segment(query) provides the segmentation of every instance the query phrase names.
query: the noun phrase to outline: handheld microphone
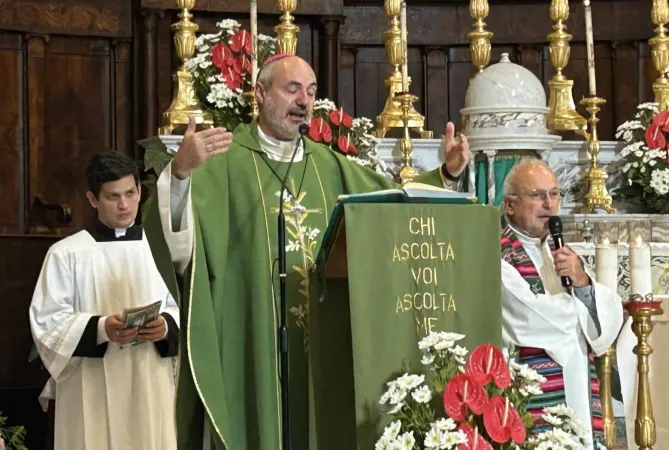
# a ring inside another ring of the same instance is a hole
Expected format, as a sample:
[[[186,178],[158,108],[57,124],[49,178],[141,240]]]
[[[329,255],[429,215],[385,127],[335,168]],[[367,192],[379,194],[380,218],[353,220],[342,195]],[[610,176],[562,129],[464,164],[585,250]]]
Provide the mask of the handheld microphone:
[[[548,221],[549,231],[551,235],[554,242],[554,246],[556,250],[564,247],[564,240],[562,232],[562,223],[560,217],[556,216],[551,216]],[[568,288],[572,287],[572,281],[569,277],[565,276],[561,276],[561,282],[562,286]]]

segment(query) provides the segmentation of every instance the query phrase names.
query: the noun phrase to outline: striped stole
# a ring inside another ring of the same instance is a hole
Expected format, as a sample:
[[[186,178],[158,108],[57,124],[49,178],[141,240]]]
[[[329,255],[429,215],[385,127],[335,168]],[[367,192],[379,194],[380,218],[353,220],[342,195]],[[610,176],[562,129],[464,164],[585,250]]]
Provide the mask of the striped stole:
[[[532,398],[527,406],[534,419],[536,431],[542,431],[550,427],[541,417],[544,408],[566,403],[563,373],[562,367],[549,357],[543,349],[528,347],[519,347],[518,363],[527,365],[547,379],[541,386],[543,394]],[[545,289],[537,270],[516,234],[507,224],[503,224],[501,242],[502,260],[513,266],[528,283],[534,294],[545,294]],[[588,355],[589,363],[592,425],[594,442],[603,442],[604,436],[604,430],[599,393],[599,381],[595,365],[594,354],[590,351]]]

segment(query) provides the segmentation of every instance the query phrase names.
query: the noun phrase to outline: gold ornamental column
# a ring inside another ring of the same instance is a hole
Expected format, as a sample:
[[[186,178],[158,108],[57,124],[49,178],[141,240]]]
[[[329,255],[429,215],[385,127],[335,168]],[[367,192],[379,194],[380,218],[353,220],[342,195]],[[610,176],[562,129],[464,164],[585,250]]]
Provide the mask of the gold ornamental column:
[[[554,23],[553,32],[548,35],[550,60],[552,65],[556,72],[554,76],[549,80],[549,105],[550,111],[547,117],[547,127],[551,132],[570,131],[576,131],[585,136],[587,125],[586,119],[576,112],[572,93],[573,81],[568,79],[563,75],[562,70],[567,66],[570,56],[570,42],[573,36],[567,32],[564,23],[569,18],[569,7],[568,0],[552,0],[550,8],[550,17]]]
[[[278,53],[289,55],[296,55],[297,43],[297,36],[300,30],[299,27],[294,24],[294,18],[291,14],[297,8],[297,0],[279,0],[278,4],[281,11],[283,13],[280,20],[282,22],[273,29],[277,34],[277,41]]]
[[[400,20],[401,6],[402,0],[384,0],[385,15],[389,18],[389,27],[383,34],[386,49],[390,64],[394,67],[391,75],[385,80],[385,84],[390,90],[383,110],[376,118],[376,136],[382,139],[391,128],[404,128],[405,122],[409,129],[417,131],[422,138],[432,138],[432,131],[424,131],[425,121],[424,117],[417,112],[412,105],[406,114],[402,111],[402,106],[396,95],[402,93],[402,76],[400,71],[403,55],[403,42],[401,37]],[[407,84],[411,85],[410,77]]]
[[[177,55],[182,62],[181,66],[173,76],[173,82],[174,86],[172,103],[168,109],[163,115],[163,125],[159,130],[159,134],[164,135],[172,134],[178,126],[186,126],[189,121],[189,116],[194,116],[200,128],[208,128],[213,126],[213,118],[210,112],[204,112],[195,94],[192,75],[186,68],[186,63],[193,55],[195,51],[195,34],[199,29],[198,25],[191,21],[192,15],[188,12],[195,6],[195,0],[176,0],[177,7],[182,11],[178,14],[180,21],[171,25],[174,35],[174,42]]]
[[[669,110],[669,80],[667,72],[669,69],[669,36],[667,36],[667,29],[665,26],[669,20],[669,6],[667,0],[652,0],[651,19],[653,24],[657,26],[656,32],[656,36],[649,40],[649,44],[652,48],[651,52],[654,65],[660,75],[653,85],[653,90],[655,94],[655,100],[659,105],[659,110],[664,111]]]
[[[634,440],[640,450],[651,450],[656,442],[656,423],[654,419],[649,378],[649,356],[654,352],[648,341],[653,328],[651,317],[663,314],[660,301],[637,301],[633,299],[625,303],[625,307],[632,319],[632,330],[638,339],[638,343],[633,349],[633,353],[637,355],[638,386],[637,391],[637,407],[635,423],[635,433]]]
[[[470,41],[470,49],[473,65],[477,68],[478,72],[482,72],[490,62],[491,58],[491,40],[493,33],[486,30],[486,26],[484,19],[489,15],[489,5],[487,0],[471,0],[469,8],[470,15],[475,21],[473,26],[474,30],[467,35]]]

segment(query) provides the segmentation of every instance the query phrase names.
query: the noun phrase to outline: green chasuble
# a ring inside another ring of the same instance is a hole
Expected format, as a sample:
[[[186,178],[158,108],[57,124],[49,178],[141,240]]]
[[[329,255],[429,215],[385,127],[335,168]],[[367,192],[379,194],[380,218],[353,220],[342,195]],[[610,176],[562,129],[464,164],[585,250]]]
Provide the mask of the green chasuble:
[[[195,221],[195,250],[184,282],[180,305],[186,325],[182,329],[182,342],[178,375],[176,414],[179,450],[202,450],[203,421],[208,419],[218,450],[277,450],[281,442],[279,363],[277,335],[279,304],[277,249],[277,217],[281,182],[289,163],[269,160],[259,146],[256,123],[238,126],[228,152],[211,160],[193,172],[191,189]],[[309,444],[308,321],[309,272],[317,254],[332,211],[340,194],[356,193],[396,187],[391,180],[352,162],[324,146],[305,139],[304,158],[292,165],[284,202],[286,222],[288,323],[290,355],[290,397],[292,450],[306,450]],[[168,254],[156,209],[148,214],[146,227],[156,259]],[[159,265],[166,280],[174,280],[174,272],[163,262]]]

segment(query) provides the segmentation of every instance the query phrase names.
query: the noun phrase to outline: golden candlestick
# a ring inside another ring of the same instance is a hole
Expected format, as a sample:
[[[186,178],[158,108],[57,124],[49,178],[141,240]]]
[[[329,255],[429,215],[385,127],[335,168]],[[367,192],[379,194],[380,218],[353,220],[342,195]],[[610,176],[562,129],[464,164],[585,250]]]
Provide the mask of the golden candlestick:
[[[489,15],[489,5],[487,0],[471,0],[469,8],[470,15],[475,21],[473,26],[474,30],[467,35],[470,41],[470,50],[472,58],[472,63],[481,73],[490,62],[491,58],[491,40],[493,33],[486,30],[486,26],[484,19]]]
[[[563,75],[562,70],[567,66],[570,56],[570,42],[573,36],[567,32],[564,23],[569,18],[569,5],[567,0],[552,0],[550,8],[550,17],[554,23],[553,32],[548,35],[550,60],[552,65],[556,72],[549,82],[549,105],[550,111],[547,117],[547,127],[551,132],[564,131],[576,131],[585,136],[588,121],[575,110],[572,92],[573,81],[568,79]]]
[[[597,166],[597,157],[599,153],[600,145],[597,134],[597,124],[599,121],[597,114],[606,100],[595,96],[582,99],[580,104],[585,106],[590,116],[587,120],[589,124],[590,132],[586,134],[588,141],[588,151],[590,155],[591,166],[588,173],[589,190],[586,195],[584,205],[581,210],[581,213],[592,213],[601,208],[609,213],[615,213],[616,211],[612,206],[612,197],[608,194],[605,183],[608,176],[605,170]]]
[[[660,111],[664,111],[669,110],[669,80],[667,72],[669,69],[669,36],[667,36],[667,29],[664,25],[669,21],[669,6],[667,0],[652,0],[651,19],[656,28],[656,36],[649,40],[649,44],[652,48],[651,52],[654,65],[659,74],[658,78],[653,85],[653,90],[655,94],[655,100],[659,105]]]
[[[417,169],[413,166],[413,160],[411,154],[413,148],[413,144],[411,140],[409,129],[409,125],[411,118],[411,113],[413,109],[413,103],[418,100],[418,97],[407,92],[401,92],[396,95],[396,98],[400,105],[402,113],[402,119],[404,123],[404,135],[400,141],[401,146],[403,166],[399,173],[399,177],[402,183],[405,184],[420,174]]]
[[[604,423],[604,436],[607,449],[612,449],[616,443],[616,433],[611,391],[611,381],[612,357],[615,353],[615,349],[612,345],[608,351],[601,356],[601,362],[599,378],[600,378],[600,393],[601,411]]]
[[[633,351],[637,356],[638,385],[637,402],[637,409],[635,423],[635,442],[641,450],[651,450],[656,441],[656,425],[653,414],[649,378],[649,357],[654,351],[647,341],[653,328],[651,317],[663,314],[660,301],[630,301],[625,303],[625,307],[632,319],[632,330],[639,340]]]
[[[402,92],[402,77],[399,66],[402,64],[404,44],[401,38],[400,21],[401,6],[402,0],[385,0],[384,6],[386,15],[389,19],[389,27],[383,34],[386,49],[390,63],[393,67],[393,73],[385,80],[385,84],[390,90],[383,110],[376,118],[376,136],[382,139],[391,128],[401,128],[405,126],[404,116],[396,94]],[[416,111],[412,105],[408,115],[408,127],[419,133],[422,138],[432,138],[432,132],[424,130],[425,124],[425,118]],[[407,77],[407,85],[411,86],[411,79]]]
[[[280,20],[282,22],[273,29],[277,34],[277,48],[279,49],[278,53],[289,55],[295,55],[297,47],[297,35],[301,29],[293,23],[294,17],[290,14],[297,8],[297,0],[279,0],[279,8],[283,14]]]
[[[246,100],[250,107],[250,115],[253,120],[257,120],[259,116],[259,113],[257,100],[254,89],[250,91],[243,94],[244,99]]]
[[[157,131],[162,135],[171,134],[177,127],[186,126],[189,121],[189,116],[194,116],[200,128],[209,128],[213,126],[213,118],[211,113],[203,111],[195,94],[192,75],[186,68],[185,64],[193,55],[195,51],[195,34],[199,29],[198,25],[191,21],[192,15],[188,12],[195,6],[195,0],[177,0],[176,4],[181,11],[178,15],[180,21],[171,25],[174,35],[174,42],[177,55],[182,62],[181,66],[173,76],[174,87],[172,104],[163,115],[163,126]]]

